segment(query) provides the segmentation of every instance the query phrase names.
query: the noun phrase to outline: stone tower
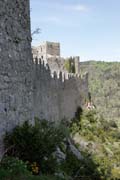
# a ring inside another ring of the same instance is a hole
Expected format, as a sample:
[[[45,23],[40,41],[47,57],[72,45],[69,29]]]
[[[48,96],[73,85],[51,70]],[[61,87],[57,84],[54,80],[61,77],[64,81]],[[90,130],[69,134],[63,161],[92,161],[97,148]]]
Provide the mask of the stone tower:
[[[51,42],[48,41],[44,42],[37,47],[33,47],[32,50],[34,59],[37,55],[38,58],[44,59],[44,60],[47,64],[47,59],[50,58],[59,58],[60,56],[60,43],[56,42]]]
[[[10,130],[16,125],[26,120],[32,120],[32,113],[31,109],[32,103],[32,96],[31,67],[32,61],[31,46],[30,19],[30,15],[29,0],[0,0],[0,143],[0,150],[2,153],[2,137],[6,131]]]

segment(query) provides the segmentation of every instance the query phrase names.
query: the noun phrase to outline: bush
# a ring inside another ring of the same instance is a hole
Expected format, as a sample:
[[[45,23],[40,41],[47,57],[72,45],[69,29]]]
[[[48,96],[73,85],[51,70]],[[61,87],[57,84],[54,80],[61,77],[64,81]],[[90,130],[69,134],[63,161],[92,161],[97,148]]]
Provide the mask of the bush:
[[[10,157],[6,157],[2,159],[4,160],[1,161],[1,167],[2,167],[10,171],[11,172],[17,173],[16,174],[20,172],[27,173],[28,172],[27,168],[27,164],[23,162],[24,161],[17,159],[19,158]]]
[[[77,109],[75,116],[76,115],[71,124],[66,128],[62,126],[56,126],[52,123],[44,120],[42,121],[36,120],[34,126],[27,123],[26,121],[22,126],[17,126],[12,133],[7,133],[5,137],[5,146],[8,151],[7,151],[6,155],[12,156],[15,158],[4,158],[1,163],[0,170],[0,180],[59,180],[62,176],[62,180],[76,178],[76,179],[101,180],[109,180],[113,177],[119,177],[119,164],[120,160],[119,141],[119,129],[115,128],[115,124],[110,124],[106,122],[102,119],[97,118],[95,111],[88,111],[82,112],[81,109]],[[83,158],[80,160],[78,159],[72,150],[69,143],[68,138],[70,139],[73,146],[75,146],[75,142],[71,140],[69,132],[69,128],[72,133],[71,135],[77,134],[77,138],[84,140],[85,144],[76,147],[80,149]],[[59,153],[55,150],[59,148]],[[33,176],[38,175],[40,176]]]
[[[17,180],[18,180],[18,177],[22,180],[23,176],[26,177],[24,176],[29,176],[32,174],[28,171],[27,167],[26,163],[25,163],[21,160],[17,159],[19,158],[10,157],[6,157],[1,161],[0,168],[0,180],[4,179]]]
[[[89,154],[85,153],[86,152],[83,153],[84,157],[85,158],[80,160],[68,149],[66,153],[66,159],[63,163],[61,168],[63,171],[64,172],[68,175],[70,175],[68,176],[73,178],[71,179],[85,179],[92,180],[97,178],[97,180],[100,180],[100,175],[97,169],[97,165],[94,162],[92,158],[93,157],[89,157]]]
[[[86,151],[91,154],[92,159],[90,160],[89,158],[84,160],[83,165],[86,161],[88,165],[87,167],[85,163],[86,170],[83,174],[87,175],[87,172],[85,172],[91,168],[89,167],[93,168],[89,171],[91,171],[91,178],[92,174],[92,170],[93,170],[97,169],[96,173],[100,174],[100,179],[109,180],[115,179],[118,180],[119,175],[120,163],[119,165],[120,159],[119,141],[120,137],[120,131],[115,121],[107,121],[105,120],[101,117],[97,116],[96,112],[92,110],[93,111],[85,111],[80,115],[71,123],[71,127],[70,127],[73,137],[77,138],[77,142],[82,140],[86,142],[86,144],[84,147],[80,142],[79,149],[83,149],[83,151]],[[92,145],[90,149],[87,144],[90,144],[88,143],[92,143]],[[97,180],[99,179],[97,176]]]
[[[6,134],[5,139],[5,146],[6,148],[13,147],[6,153],[11,156],[17,157],[25,162],[28,161],[29,167],[32,171],[32,167],[33,163],[37,164],[36,168],[39,169],[36,173],[37,175],[41,172],[49,174],[53,174],[56,171],[57,167],[57,161],[53,154],[56,150],[56,148],[60,146],[63,141],[65,137],[65,135],[63,131],[59,127],[55,127],[50,121],[50,123],[46,121],[45,120],[41,121],[36,120],[36,122],[34,126],[31,125],[26,122],[21,126],[17,126],[13,131],[14,132]]]
[[[68,174],[70,176],[74,177],[77,172],[78,171],[80,166],[80,162],[73,153],[69,150],[67,150],[66,155],[66,159],[63,163],[61,167],[64,172],[66,172],[66,174]]]
[[[18,158],[9,157],[5,157],[2,161],[0,165],[0,180],[62,180],[62,179],[56,176],[44,175],[37,176],[33,176],[30,171],[27,170],[27,165],[23,161],[18,159]]]

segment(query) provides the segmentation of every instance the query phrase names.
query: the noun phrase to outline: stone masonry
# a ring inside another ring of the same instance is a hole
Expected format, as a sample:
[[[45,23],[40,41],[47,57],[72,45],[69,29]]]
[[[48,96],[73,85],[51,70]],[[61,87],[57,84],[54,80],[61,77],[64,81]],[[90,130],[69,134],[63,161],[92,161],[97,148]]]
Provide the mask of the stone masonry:
[[[32,62],[31,47],[30,21],[29,10],[29,0],[0,0],[0,142],[2,141],[2,137],[7,130],[11,130],[12,128],[26,120],[32,120],[32,98],[31,94],[32,90],[31,66]],[[2,143],[0,143],[0,151],[2,151]]]
[[[34,88],[33,92],[34,98],[34,105],[33,107],[35,116],[40,118],[41,119],[45,119],[58,122],[63,119],[69,120],[74,117],[76,111],[78,107],[83,107],[85,103],[85,100],[88,95],[88,75],[86,74],[81,77],[80,75],[61,72],[59,74],[55,71],[52,78],[51,73],[51,72],[48,65],[44,65],[46,64],[40,59],[36,58],[33,63],[34,69],[34,78],[33,82],[34,82],[33,86]]]
[[[52,57],[54,54],[58,59],[58,63],[56,60],[56,67],[53,63],[53,70],[48,63],[44,62],[42,56],[41,59],[37,58],[33,61],[32,57],[31,48],[30,16],[29,0],[0,0],[0,156],[3,152],[3,137],[6,131],[10,131],[17,125],[21,124],[27,120],[31,123],[33,123],[33,116],[37,116],[39,118],[54,121],[59,121],[65,118],[69,120],[73,117],[75,113],[78,106],[82,106],[88,93],[87,74],[82,77],[78,74],[68,74],[62,69],[61,62],[59,58],[60,54],[60,43],[54,43],[48,43],[46,52]],[[77,66],[79,65],[78,58],[75,61]],[[56,50],[54,52],[52,48]]]
[[[61,72],[67,73],[67,71],[65,67],[65,65],[66,59],[62,57],[61,58],[60,49],[60,43],[58,42],[49,42],[47,41],[40,44],[40,45],[36,47],[32,47],[32,50],[33,58],[37,58],[35,57],[42,59],[40,60],[45,62],[44,63],[49,65],[51,72],[52,73],[54,73],[55,70],[58,74],[61,70]],[[79,56],[75,56],[77,57],[73,57],[67,58],[70,59],[72,58],[72,62],[75,66],[76,74],[80,74],[80,60]]]
[[[33,48],[33,57],[37,57],[36,56],[39,58],[44,59],[45,62],[48,58],[54,57],[57,58],[61,57],[60,56],[60,43],[56,42],[51,42],[45,41],[47,42],[44,42],[37,47],[33,47],[32,50]]]

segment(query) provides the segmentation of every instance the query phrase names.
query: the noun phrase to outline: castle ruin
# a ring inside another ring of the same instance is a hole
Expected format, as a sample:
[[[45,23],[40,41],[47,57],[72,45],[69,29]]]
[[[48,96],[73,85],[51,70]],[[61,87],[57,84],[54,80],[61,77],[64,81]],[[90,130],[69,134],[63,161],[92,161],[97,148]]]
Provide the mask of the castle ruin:
[[[45,62],[48,58],[54,57],[57,58],[61,57],[60,56],[60,43],[55,42],[51,42],[45,41],[47,42],[44,42],[37,47],[33,47],[33,57],[37,57],[36,56],[39,58],[44,59]]]
[[[66,73],[68,72],[65,67],[65,65],[66,59],[62,57],[61,58],[60,49],[60,43],[58,42],[49,42],[47,41],[40,44],[40,45],[36,47],[32,47],[32,50],[33,58],[37,58],[35,57],[42,59],[40,60],[44,61],[44,63],[49,65],[51,72],[52,74],[55,71],[59,73],[60,71]],[[74,64],[76,72],[74,73],[79,74],[80,74],[80,60],[79,56],[75,56],[77,57],[71,57],[68,59],[72,59],[71,63]]]
[[[76,111],[78,107],[83,105],[85,101],[85,97],[87,97],[88,90],[87,81],[87,75],[85,75],[81,79],[80,70],[80,66],[79,57],[73,57],[71,63],[72,64],[74,64],[76,71],[75,73],[68,73],[68,72],[65,67],[65,58],[62,58],[60,54],[60,43],[54,42],[50,42],[46,41],[37,47],[32,47],[34,70],[34,81],[33,79],[34,85],[34,92],[33,90],[34,98],[34,107],[35,116],[39,117],[42,119],[47,119],[53,121],[59,121],[63,119],[67,119],[68,120],[74,117]]]
[[[46,45],[47,49],[41,49],[44,57],[40,57],[38,52],[35,50],[38,54],[37,57],[32,58],[31,45],[30,18],[30,13],[29,0],[2,0],[0,3],[0,154],[2,154],[3,148],[3,144],[2,142],[5,132],[10,131],[17,125],[22,123],[27,120],[32,123],[34,122],[33,117],[35,116],[39,118],[44,119],[58,121],[65,118],[70,120],[74,115],[78,106],[82,106],[88,93],[87,74],[82,77],[78,74],[72,74],[66,73],[63,68],[65,68],[61,65],[63,62],[60,56],[60,47],[59,43],[51,43]],[[57,63],[53,63],[51,58],[56,59]],[[49,56],[45,56],[47,52]],[[78,66],[78,58],[76,62]],[[55,48],[55,51],[51,50]]]
[[[65,74],[64,72],[59,72],[59,75],[55,70],[52,77],[51,75],[51,71],[48,65],[45,65],[44,61],[40,61],[42,60],[37,58],[33,61],[34,73],[34,78],[33,83],[34,91],[33,89],[34,101],[34,112],[35,116],[40,118],[41,119],[46,119],[51,121],[55,121],[57,122],[63,119],[69,120],[74,117],[76,111],[78,107],[83,106],[85,103],[85,98],[87,97],[88,93],[88,77],[86,73],[82,78],[81,76],[77,74],[73,74],[69,73]]]

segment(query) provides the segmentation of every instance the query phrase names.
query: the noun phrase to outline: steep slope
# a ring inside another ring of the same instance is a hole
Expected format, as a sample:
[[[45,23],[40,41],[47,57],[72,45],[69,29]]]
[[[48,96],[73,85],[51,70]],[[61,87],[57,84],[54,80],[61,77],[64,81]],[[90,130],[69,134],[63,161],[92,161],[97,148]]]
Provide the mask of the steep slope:
[[[118,62],[101,62],[89,61],[87,62],[81,62],[81,71],[82,73],[86,71],[89,73],[89,89],[91,94],[92,100],[95,105],[97,110],[105,119],[116,120],[120,120],[120,63]]]

